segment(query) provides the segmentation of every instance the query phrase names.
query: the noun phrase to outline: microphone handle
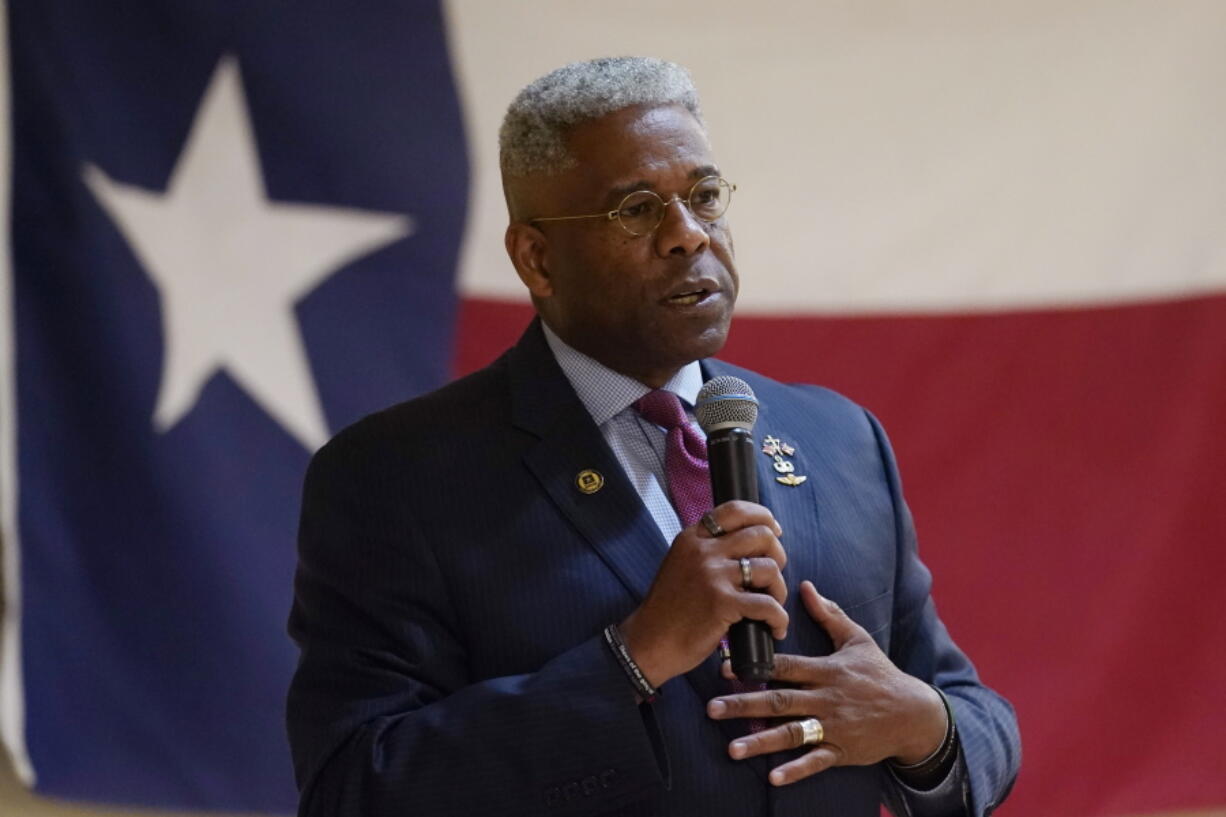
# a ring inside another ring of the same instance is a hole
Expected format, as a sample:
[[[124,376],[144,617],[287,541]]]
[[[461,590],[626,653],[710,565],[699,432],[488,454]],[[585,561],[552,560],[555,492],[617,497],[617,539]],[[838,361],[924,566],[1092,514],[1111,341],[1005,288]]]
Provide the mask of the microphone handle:
[[[707,436],[708,456],[713,498],[716,506],[732,499],[759,502],[754,442],[751,432],[741,428],[718,429]],[[774,644],[770,631],[764,622],[744,618],[729,629],[729,643],[733,673],[743,682],[766,682],[773,672]]]

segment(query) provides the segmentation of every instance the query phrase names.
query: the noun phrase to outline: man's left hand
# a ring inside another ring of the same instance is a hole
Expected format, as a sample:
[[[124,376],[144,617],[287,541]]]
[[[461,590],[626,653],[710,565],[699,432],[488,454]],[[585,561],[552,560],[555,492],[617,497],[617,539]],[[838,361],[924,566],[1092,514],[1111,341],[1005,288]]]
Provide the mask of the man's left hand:
[[[730,757],[737,759],[803,747],[800,719],[816,717],[823,727],[823,740],[804,755],[772,770],[770,780],[773,785],[785,785],[836,766],[873,764],[890,757],[904,766],[922,761],[941,745],[948,725],[945,709],[938,693],[927,684],[899,670],[880,649],[871,637],[833,602],[820,596],[811,582],[804,581],[800,593],[805,609],[829,634],[836,650],[829,656],[816,657],[776,654],[772,679],[795,687],[722,696],[709,702],[708,715],[715,719],[744,718],[787,718],[782,724],[735,739],[729,746]],[[726,661],[724,675],[733,677]]]

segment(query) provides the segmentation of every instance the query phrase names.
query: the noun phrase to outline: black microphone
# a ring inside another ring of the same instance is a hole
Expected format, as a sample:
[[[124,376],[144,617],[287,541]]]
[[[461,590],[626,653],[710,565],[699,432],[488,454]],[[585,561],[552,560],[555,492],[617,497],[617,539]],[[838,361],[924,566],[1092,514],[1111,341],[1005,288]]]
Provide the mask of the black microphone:
[[[741,379],[731,376],[718,376],[705,383],[698,395],[694,413],[707,438],[709,469],[715,506],[732,499],[759,502],[754,442],[751,432],[758,415],[758,403],[751,388]],[[768,681],[773,670],[774,642],[767,624],[755,620],[743,619],[730,627],[729,637],[732,670],[740,681],[761,682]]]

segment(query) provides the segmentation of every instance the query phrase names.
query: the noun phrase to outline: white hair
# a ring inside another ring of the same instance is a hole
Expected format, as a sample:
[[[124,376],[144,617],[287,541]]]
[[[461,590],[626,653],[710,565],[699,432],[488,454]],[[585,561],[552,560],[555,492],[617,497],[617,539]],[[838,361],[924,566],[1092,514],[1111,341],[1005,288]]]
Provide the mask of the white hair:
[[[679,65],[658,58],[618,57],[576,62],[563,66],[536,80],[520,91],[507,110],[500,131],[500,164],[504,176],[523,176],[535,173],[555,174],[575,165],[576,161],[566,148],[566,137],[570,129],[579,124],[629,107],[677,105],[684,107],[702,124],[698,95],[688,71]]]

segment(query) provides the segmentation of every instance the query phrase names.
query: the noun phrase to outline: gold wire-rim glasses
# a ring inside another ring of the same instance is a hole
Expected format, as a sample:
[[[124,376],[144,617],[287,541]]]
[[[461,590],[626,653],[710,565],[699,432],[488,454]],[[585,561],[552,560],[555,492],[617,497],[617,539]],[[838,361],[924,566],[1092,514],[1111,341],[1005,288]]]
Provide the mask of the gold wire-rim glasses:
[[[623,229],[632,236],[640,236],[652,234],[663,221],[668,205],[676,201],[686,207],[695,218],[706,223],[716,222],[726,212],[737,186],[718,175],[710,175],[697,180],[684,198],[677,194],[666,200],[652,190],[636,190],[627,194],[615,209],[601,213],[567,216],[530,218],[527,223],[603,218],[609,221],[616,220]],[[637,209],[645,205],[654,206],[653,201],[658,205],[650,227],[645,220],[638,229],[632,228],[631,224],[639,226],[636,219],[641,219],[645,212]],[[696,192],[704,193],[713,192],[718,193],[714,203],[714,208],[699,201],[696,208],[694,196]],[[700,190],[704,185],[709,186]]]

